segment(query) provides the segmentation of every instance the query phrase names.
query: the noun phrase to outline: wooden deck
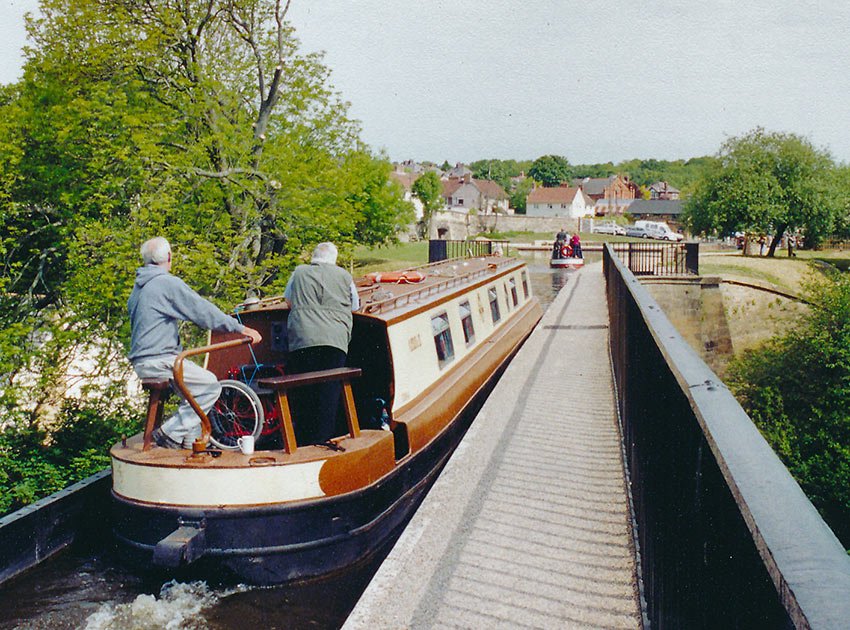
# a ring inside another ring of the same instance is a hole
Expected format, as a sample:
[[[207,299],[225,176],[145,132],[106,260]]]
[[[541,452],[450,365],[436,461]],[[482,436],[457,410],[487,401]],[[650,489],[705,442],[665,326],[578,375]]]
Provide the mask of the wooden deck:
[[[641,628],[642,620],[636,576],[636,564],[607,344],[608,322],[601,262],[576,271],[504,375],[454,455],[348,619],[343,629],[455,628]]]

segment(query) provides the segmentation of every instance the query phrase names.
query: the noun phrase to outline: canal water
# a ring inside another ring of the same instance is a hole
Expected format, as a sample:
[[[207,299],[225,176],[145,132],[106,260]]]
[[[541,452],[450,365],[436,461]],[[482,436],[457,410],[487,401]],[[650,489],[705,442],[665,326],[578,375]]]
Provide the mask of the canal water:
[[[63,553],[0,588],[0,630],[151,630],[165,628],[169,630],[233,630],[255,627],[265,630],[319,630],[340,628],[394,541],[390,541],[382,553],[368,564],[328,580],[297,586],[259,587],[223,585],[199,581],[179,581],[140,577],[115,562],[107,543],[79,546]],[[533,292],[546,308],[575,272],[570,270],[549,269],[547,251],[525,256]]]

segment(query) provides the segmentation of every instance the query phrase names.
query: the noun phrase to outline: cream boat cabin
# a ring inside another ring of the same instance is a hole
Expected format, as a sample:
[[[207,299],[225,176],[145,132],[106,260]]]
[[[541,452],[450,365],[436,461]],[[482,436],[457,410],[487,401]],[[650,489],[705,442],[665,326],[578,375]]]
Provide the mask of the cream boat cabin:
[[[168,567],[191,565],[201,570],[230,573],[238,579],[256,583],[275,583],[326,575],[368,558],[402,525],[467,428],[460,414],[513,354],[543,314],[532,294],[527,269],[521,261],[494,256],[443,261],[416,269],[425,279],[412,284],[358,279],[361,308],[356,314],[346,369],[339,374],[312,373],[314,378],[342,378],[345,418],[340,417],[339,434],[331,446],[295,444],[286,393],[306,376],[286,376],[286,307],[276,298],[236,310],[242,322],[262,332],[264,342],[249,348],[232,335],[212,334],[210,344],[237,344],[207,355],[207,367],[223,379],[247,380],[259,396],[266,419],[253,456],[234,450],[189,452],[144,446],[150,435],[138,435],[112,448],[115,535],[123,550],[140,566],[160,565]],[[378,428],[383,414],[389,422],[390,431]]]

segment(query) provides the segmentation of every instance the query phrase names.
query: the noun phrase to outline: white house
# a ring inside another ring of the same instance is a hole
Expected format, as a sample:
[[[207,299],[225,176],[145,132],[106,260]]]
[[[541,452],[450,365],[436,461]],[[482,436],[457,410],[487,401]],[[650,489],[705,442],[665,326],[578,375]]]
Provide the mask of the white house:
[[[579,188],[562,185],[558,187],[544,187],[534,188],[527,197],[526,204],[526,216],[578,218],[592,215],[594,201]]]

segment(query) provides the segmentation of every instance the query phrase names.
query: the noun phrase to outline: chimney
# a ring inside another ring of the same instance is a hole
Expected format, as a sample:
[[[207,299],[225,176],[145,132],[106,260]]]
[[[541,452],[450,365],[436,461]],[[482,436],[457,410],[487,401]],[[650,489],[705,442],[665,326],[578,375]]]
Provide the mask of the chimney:
[[[467,174],[464,174],[463,179],[464,183],[470,183],[471,181],[471,176],[469,173],[465,173]]]

